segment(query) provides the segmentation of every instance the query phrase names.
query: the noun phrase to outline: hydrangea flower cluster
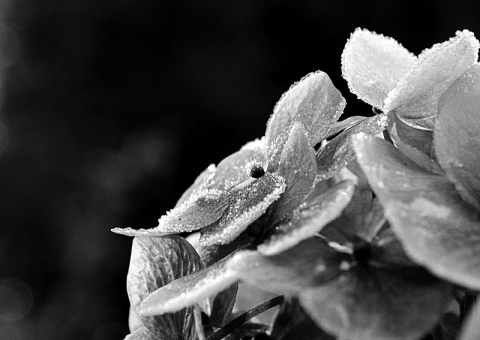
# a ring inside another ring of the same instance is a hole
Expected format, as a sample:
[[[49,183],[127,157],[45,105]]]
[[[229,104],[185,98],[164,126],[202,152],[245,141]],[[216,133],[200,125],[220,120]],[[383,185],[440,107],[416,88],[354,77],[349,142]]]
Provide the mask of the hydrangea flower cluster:
[[[320,71],[309,74],[289,89],[281,98],[268,122],[264,136],[247,144],[215,166],[211,164],[181,197],[174,208],[160,218],[158,226],[152,229],[113,229],[115,233],[134,237],[127,287],[130,303],[130,340],[177,339],[295,339],[300,334],[307,339],[413,339],[477,339],[480,335],[480,307],[471,308],[480,287],[480,68],[477,63],[479,42],[470,31],[457,32],[456,36],[415,56],[394,40],[366,30],[356,29],[348,41],[342,55],[342,73],[352,93],[375,109],[377,114],[371,117],[356,116],[339,121],[345,107],[345,100],[326,74]],[[243,314],[235,310],[239,281],[282,296]],[[281,305],[269,326],[247,320],[274,304]]]

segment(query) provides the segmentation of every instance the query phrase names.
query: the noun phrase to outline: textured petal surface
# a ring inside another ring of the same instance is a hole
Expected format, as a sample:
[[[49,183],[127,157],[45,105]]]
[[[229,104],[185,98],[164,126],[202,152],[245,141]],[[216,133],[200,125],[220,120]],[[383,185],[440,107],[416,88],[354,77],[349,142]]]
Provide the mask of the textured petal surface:
[[[246,251],[238,252],[232,259],[229,265],[233,266],[238,273],[240,279],[249,284],[254,285],[260,288],[281,294],[297,294],[304,289],[318,286],[330,281],[336,277],[341,273],[340,265],[345,259],[347,255],[339,253],[331,248],[323,240],[314,237],[301,242],[297,245],[279,254],[271,256],[265,256],[255,251]]]
[[[269,222],[271,225],[275,225],[284,218],[290,214],[292,210],[298,206],[310,191],[314,182],[317,173],[316,160],[314,150],[310,145],[304,127],[302,123],[295,123],[290,131],[290,134],[282,153],[278,174],[285,179],[286,184],[286,188],[284,192],[274,204],[274,212]]]
[[[478,340],[480,336],[480,303],[477,302],[476,306],[472,309],[470,314],[466,322],[460,338],[460,340]]]
[[[180,206],[183,202],[187,201],[190,197],[199,193],[203,191],[207,188],[208,182],[212,179],[215,174],[216,168],[214,164],[212,164],[199,175],[191,186],[185,191],[177,202],[176,207]]]
[[[476,64],[472,66],[451,84],[447,89],[441,96],[439,100],[438,107],[439,114],[443,108],[448,104],[458,98],[469,95],[480,95],[480,64]]]
[[[417,58],[407,50],[394,39],[377,34],[364,29],[357,28],[348,41],[342,54],[342,72],[343,76],[347,81],[351,92],[355,94],[361,99],[372,106],[382,109],[385,100],[389,92],[394,89],[398,82],[413,65]]]
[[[453,185],[445,177],[434,175],[422,169],[386,141],[363,134],[357,135],[355,148],[358,161],[366,174],[372,188],[379,198],[394,231],[401,241],[407,253],[417,262],[426,266],[436,274],[464,286],[480,289],[480,222],[476,211],[464,203]]]
[[[345,105],[345,101],[338,90],[333,85],[328,75],[322,72],[316,72],[308,75],[298,82],[293,85],[282,97],[275,107],[274,111],[267,124],[266,137],[268,149],[269,170],[274,171],[277,169],[283,150],[284,145],[288,138],[289,129],[293,122],[302,122],[307,130],[307,135],[312,147],[321,141],[328,132],[331,127],[338,119],[343,112]]]
[[[480,96],[470,96],[462,97],[452,102],[443,109],[438,119],[435,129],[435,147],[439,163],[464,199],[480,210],[480,108]]]
[[[427,278],[411,276],[407,278],[392,271],[356,268],[347,272],[334,281],[314,289],[307,290],[299,296],[303,306],[310,315],[322,328],[336,335],[341,339],[360,340],[366,339],[373,340],[417,340],[432,327],[440,317],[448,303],[451,289],[450,285],[438,281],[431,277]]]
[[[216,294],[226,289],[238,280],[238,273],[234,270],[226,265],[228,258],[216,263],[205,269],[180,278],[164,286],[153,292],[141,302],[139,313],[144,316],[171,313],[193,305],[197,302]]]
[[[146,328],[144,327],[140,329],[139,329],[128,335],[127,336],[124,340],[157,340],[158,338]]]
[[[377,116],[371,117],[352,128],[343,132],[332,140],[317,152],[316,156],[318,169],[317,180],[322,180],[330,178],[336,174],[355,157],[354,152],[352,147],[351,136],[356,133],[363,132],[371,134],[375,134],[379,133],[385,129],[387,125],[387,116],[382,114]]]
[[[478,55],[479,42],[470,31],[465,30],[457,32],[455,37],[443,43],[435,45],[431,48],[424,51],[419,55],[418,60],[408,73],[400,82],[396,88],[390,92],[385,102],[384,112],[395,110],[400,118],[410,125],[429,130],[433,130],[439,98],[452,82],[468,69],[477,61]]]
[[[349,181],[344,181],[339,183],[307,204],[302,204],[294,213],[291,221],[278,227],[276,233],[268,240],[263,244],[258,247],[258,251],[265,255],[271,255],[278,254],[317,234],[325,225],[340,215],[343,210],[348,204],[354,192],[354,184]]]
[[[131,304],[140,316],[143,323],[150,332],[154,334],[156,338],[171,339],[195,339],[193,314],[191,309],[185,309],[173,314],[152,317],[141,315],[138,306],[149,294],[182,276],[192,273],[201,269],[203,265],[199,256],[191,245],[184,239],[178,236],[168,236],[164,237],[143,237],[134,239],[129,271],[127,277],[127,290]]]
[[[202,232],[201,242],[205,246],[230,243],[234,240],[253,222],[261,216],[274,201],[278,199],[285,189],[285,181],[282,177],[267,172],[262,178],[248,180],[244,185],[238,186],[236,190],[232,190],[229,194],[228,203],[228,207],[218,223],[213,224]]]

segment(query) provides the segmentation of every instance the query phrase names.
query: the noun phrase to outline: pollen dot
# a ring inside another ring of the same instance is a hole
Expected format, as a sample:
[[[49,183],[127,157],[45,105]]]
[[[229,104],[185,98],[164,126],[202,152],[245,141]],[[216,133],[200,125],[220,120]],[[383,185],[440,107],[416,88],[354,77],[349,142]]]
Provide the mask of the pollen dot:
[[[265,175],[265,171],[262,166],[256,165],[255,165],[251,168],[250,172],[250,176],[253,178],[257,178],[256,179],[260,178]]]

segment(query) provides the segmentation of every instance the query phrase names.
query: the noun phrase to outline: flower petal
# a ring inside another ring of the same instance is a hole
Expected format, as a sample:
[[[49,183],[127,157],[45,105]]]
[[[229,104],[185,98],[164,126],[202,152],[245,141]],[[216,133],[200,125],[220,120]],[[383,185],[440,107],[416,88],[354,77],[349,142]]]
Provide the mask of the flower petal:
[[[347,259],[348,255],[340,253],[329,247],[325,241],[318,238],[311,238],[300,242],[295,246],[287,250],[276,255],[269,256],[265,256],[256,251],[241,251],[235,254],[229,265],[234,267],[242,281],[266,290],[281,294],[298,294],[304,289],[318,286],[330,281],[339,275],[342,271],[340,264]]]
[[[387,124],[387,116],[383,114],[371,117],[352,128],[343,132],[328,143],[323,148],[319,149],[316,155],[317,161],[318,172],[316,181],[327,179],[335,175],[355,157],[353,149],[352,150],[351,136],[356,133],[361,132],[372,134],[376,134],[384,130]]]
[[[207,189],[191,195],[188,199],[178,206],[168,212],[159,219],[159,225],[151,229],[139,229],[137,230],[129,228],[115,228],[111,230],[115,233],[127,236],[162,236],[175,233],[188,232],[200,229],[213,223],[219,219],[228,205],[226,195],[222,191],[214,189]]]
[[[138,306],[150,293],[176,279],[201,269],[203,265],[199,256],[191,245],[184,239],[178,236],[167,236],[162,238],[148,237],[135,238],[133,241],[132,252],[129,271],[127,277],[127,290],[131,304],[140,316],[143,323],[157,338],[174,339],[178,338],[185,339],[192,339],[196,336],[192,309],[185,309],[173,314],[151,317],[141,315]]]
[[[416,63],[400,82],[397,87],[390,92],[385,102],[385,112],[396,110],[398,117],[412,126],[429,130],[433,129],[437,113],[438,100],[443,92],[447,89],[450,84],[477,61],[479,44],[473,33],[466,30],[457,32],[455,37],[443,43],[435,45],[431,48],[424,51],[420,54]]]
[[[284,192],[274,204],[273,209],[273,213],[269,221],[269,225],[274,226],[291,213],[291,211],[299,205],[312,188],[317,172],[316,162],[314,150],[311,146],[307,138],[305,129],[301,122],[296,122],[292,127],[290,131],[289,137],[286,143],[281,156],[278,174],[286,180],[286,188]]]
[[[210,317],[210,325],[214,327],[220,328],[224,326],[228,322],[236,300],[238,288],[238,283],[236,283],[224,290],[218,293],[215,297],[212,304],[212,311]]]
[[[443,109],[437,121],[435,129],[435,147],[439,163],[464,199],[478,209],[480,209],[480,157],[479,153],[480,147],[480,116],[479,112],[480,100],[480,96],[470,96],[466,97],[462,97],[452,102]]]
[[[343,339],[360,340],[366,339],[377,340],[393,340],[418,339],[432,327],[438,320],[451,299],[451,286],[434,278],[426,272],[421,278],[413,275],[407,278],[396,273],[394,269],[390,271],[382,270],[371,270],[355,267],[335,280],[314,289],[309,289],[300,295],[302,305],[319,326]]]
[[[143,327],[139,329],[126,336],[124,340],[154,340],[158,339],[157,337],[146,328],[144,327]]]
[[[466,322],[461,334],[460,340],[478,340],[478,338],[480,334],[480,303],[477,302],[477,303],[471,311]]]
[[[172,313],[190,306],[200,301],[224,290],[233,284],[238,281],[238,273],[232,268],[227,265],[229,257],[214,264],[209,267],[178,279],[164,286],[153,292],[143,300],[139,307],[138,312],[143,316],[164,314],[167,313]]]
[[[441,96],[439,100],[438,107],[439,114],[443,108],[448,104],[458,98],[469,95],[480,95],[480,64],[474,64],[465,72],[453,82]]]
[[[345,100],[334,86],[327,74],[319,71],[306,76],[297,83],[291,86],[289,90],[284,94],[276,105],[274,111],[267,124],[266,137],[268,149],[269,171],[276,171],[281,157],[284,145],[288,137],[288,132],[290,127],[293,122],[302,122],[307,131],[308,138],[312,147],[319,143],[326,135],[331,127],[338,119],[343,112],[345,105]]]
[[[258,247],[258,251],[265,255],[271,255],[278,254],[317,234],[325,225],[340,215],[343,210],[351,200],[355,187],[353,183],[349,181],[344,181],[339,183],[307,204],[301,205],[294,213],[291,221],[279,227],[275,234],[263,244]]]
[[[404,75],[412,66],[417,58],[396,41],[392,38],[377,34],[364,29],[357,28],[351,36],[346,45],[342,54],[342,74],[345,80],[347,80],[350,91],[367,103],[373,106],[383,110],[384,101],[390,91],[394,89],[397,84]]]
[[[387,218],[390,222],[393,230],[402,243],[407,253],[418,263],[424,265],[437,275],[462,285],[478,289],[480,285],[480,222],[476,211],[462,201],[455,188],[446,178],[429,173],[419,167],[385,140],[360,134],[355,137],[355,147],[357,158],[365,173],[372,188],[379,198],[384,207]]]
[[[285,189],[285,180],[278,175],[267,172],[264,176],[247,182],[245,186],[239,185],[237,190],[233,190],[229,193],[228,200],[229,204],[223,215],[220,219],[218,223],[213,224],[206,229],[202,231],[201,242],[203,246],[229,243],[236,239],[249,225],[261,216],[274,201],[278,199]]]
[[[176,207],[179,206],[186,201],[192,196],[197,194],[200,192],[204,191],[207,187],[208,182],[212,179],[215,174],[216,168],[214,164],[211,164],[199,175],[191,186],[185,191],[177,202]]]

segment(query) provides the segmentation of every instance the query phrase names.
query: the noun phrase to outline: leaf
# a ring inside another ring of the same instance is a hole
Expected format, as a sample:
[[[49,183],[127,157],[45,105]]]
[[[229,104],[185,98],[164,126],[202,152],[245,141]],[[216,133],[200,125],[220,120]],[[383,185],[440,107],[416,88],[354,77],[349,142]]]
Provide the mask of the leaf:
[[[439,276],[468,287],[480,289],[480,223],[477,212],[462,201],[455,188],[446,178],[429,173],[419,167],[386,141],[363,134],[355,136],[355,149],[358,161],[362,167],[372,188],[384,207],[387,218],[390,222],[393,230],[399,238],[407,253],[418,263],[424,265]]]
[[[225,258],[225,259],[214,264],[209,267],[182,277],[156,290],[143,300],[138,311],[143,316],[163,314],[174,312],[190,306],[204,299],[222,291],[238,281],[238,273],[233,269],[225,264],[230,257]]]
[[[303,306],[320,327],[342,339],[359,340],[367,339],[376,340],[417,340],[435,324],[449,301],[451,286],[431,278],[424,282],[425,278],[412,276],[405,278],[402,273],[398,273],[394,270],[373,270],[360,267],[354,267],[335,280],[314,289],[305,290],[300,296],[300,300]]]
[[[338,276],[341,272],[340,265],[345,259],[345,254],[339,253],[331,248],[322,240],[318,238],[310,238],[283,252],[272,256],[265,256],[256,251],[240,251],[233,256],[229,264],[232,267],[238,272],[238,277],[243,281],[247,283],[272,292],[282,294],[297,294],[304,289],[310,287],[315,287],[331,280]]]
[[[238,189],[229,193],[228,202],[228,206],[218,223],[213,224],[206,229],[202,231],[201,241],[203,246],[207,246],[221,244],[228,244],[234,240],[253,222],[261,216],[274,201],[278,199],[285,189],[285,180],[280,176],[266,172],[264,176],[247,182],[245,186],[239,186]]]
[[[355,156],[352,148],[351,137],[354,133],[363,132],[371,134],[376,134],[384,130],[387,124],[387,116],[382,114],[369,118],[358,125],[350,129],[343,132],[332,140],[322,148],[318,150],[316,155],[318,172],[317,181],[330,178],[339,172],[349,162],[353,160]]]
[[[399,81],[404,75],[413,65],[417,58],[396,41],[392,38],[377,34],[364,29],[357,28],[347,42],[342,54],[342,74],[344,78],[348,83],[350,91],[367,103],[373,106],[383,110],[384,101],[390,91],[394,89]]]
[[[435,158],[433,140],[433,132],[431,131],[416,128],[406,124],[399,119],[394,111],[388,112],[388,131],[390,134],[390,136],[395,143],[402,143],[414,148],[420,151],[429,157],[433,159]]]
[[[320,195],[308,203],[301,205],[294,213],[291,221],[278,227],[275,234],[263,244],[259,245],[258,251],[265,255],[271,255],[278,254],[317,234],[325,225],[340,215],[343,210],[348,204],[354,192],[354,186],[352,182],[348,181],[344,181],[339,183],[324,193]]]
[[[138,329],[132,333],[126,336],[124,340],[157,340],[158,338],[146,328],[144,327],[139,329]]]
[[[213,301],[212,308],[212,312],[210,316],[210,324],[214,327],[220,328],[224,326],[228,322],[235,303],[238,289],[238,283],[234,284],[216,295]]]
[[[480,303],[477,302],[476,306],[471,310],[470,314],[465,323],[465,325],[461,333],[460,340],[478,340],[480,335]]]
[[[211,164],[199,175],[191,186],[185,191],[177,202],[176,207],[181,205],[183,202],[187,201],[190,197],[199,193],[200,192],[204,191],[207,187],[208,182],[212,179],[216,172],[216,168],[214,164]]]
[[[464,199],[478,209],[480,209],[480,158],[479,154],[480,146],[480,115],[478,110],[480,103],[480,96],[467,96],[453,101],[442,110],[435,128],[435,146],[439,163]]]
[[[191,196],[181,204],[168,212],[159,219],[159,226],[149,229],[115,228],[111,232],[127,236],[162,236],[177,233],[194,231],[200,229],[213,223],[219,219],[228,205],[225,194],[221,191],[214,189],[207,189]]]
[[[129,270],[127,277],[127,289],[131,305],[140,316],[143,323],[149,331],[153,333],[156,338],[175,339],[194,339],[195,335],[193,315],[191,309],[185,309],[173,314],[152,317],[143,315],[137,307],[150,293],[180,277],[200,270],[203,266],[200,258],[192,246],[185,240],[178,236],[167,236],[162,238],[146,237],[138,237],[133,240],[132,252]]]
[[[478,55],[479,42],[471,32],[466,30],[456,32],[456,36],[443,43],[435,45],[431,48],[424,51],[420,54],[417,61],[407,74],[389,94],[385,101],[384,112],[393,110],[397,112],[398,117],[411,126],[428,130],[433,130],[434,124],[437,114],[437,106],[439,98],[452,82],[476,62]]]
[[[474,64],[465,72],[453,82],[441,96],[438,103],[438,112],[440,113],[445,106],[452,102],[456,99],[466,96],[471,95],[480,95],[480,64]]]
[[[294,123],[291,129],[289,136],[282,153],[278,173],[286,182],[286,189],[280,197],[274,204],[273,213],[270,218],[269,225],[274,226],[290,214],[292,210],[298,206],[311,189],[316,176],[316,161],[313,147],[311,147],[306,135],[306,132],[302,123]]]
[[[327,74],[319,71],[306,76],[296,83],[284,94],[276,105],[274,111],[267,124],[266,135],[268,159],[269,160],[268,171],[276,171],[282,154],[284,145],[288,137],[288,131],[293,122],[302,122],[307,131],[307,136],[312,147],[324,139],[331,127],[338,119],[343,112],[345,105],[345,100],[334,86]]]

